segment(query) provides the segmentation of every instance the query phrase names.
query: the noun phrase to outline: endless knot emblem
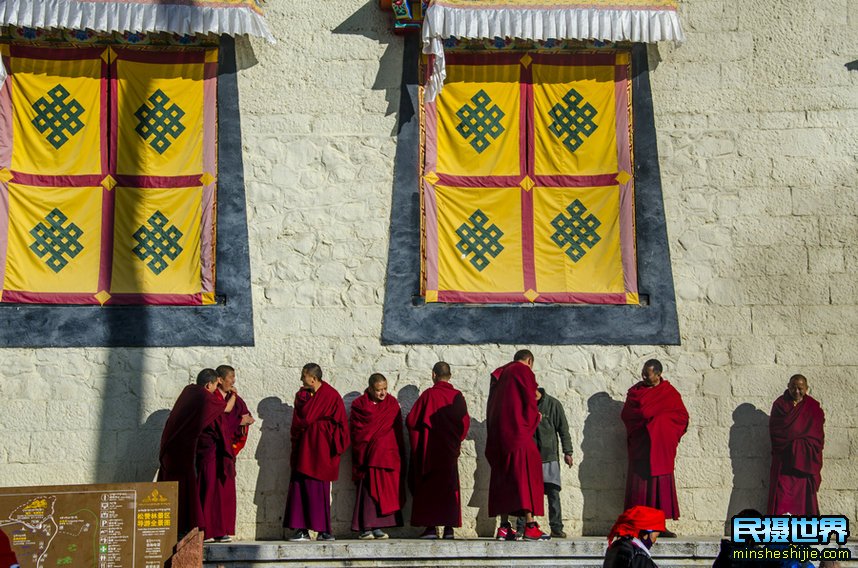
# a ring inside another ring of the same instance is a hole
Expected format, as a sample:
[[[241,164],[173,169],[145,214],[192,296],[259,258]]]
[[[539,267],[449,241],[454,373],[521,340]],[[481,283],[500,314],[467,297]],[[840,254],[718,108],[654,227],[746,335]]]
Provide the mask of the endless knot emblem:
[[[575,152],[584,142],[584,137],[588,137],[599,127],[593,120],[597,113],[596,109],[589,103],[581,104],[584,97],[573,88],[569,90],[563,98],[566,105],[556,103],[548,113],[553,120],[549,128],[563,143],[571,152]]]
[[[47,95],[40,97],[32,106],[37,113],[31,122],[41,135],[47,133],[47,141],[56,149],[62,147],[69,139],[83,128],[84,124],[80,119],[84,109],[76,99],[70,98],[70,94],[62,85],[58,84],[48,91]]]
[[[490,263],[489,256],[495,258],[505,249],[499,242],[504,233],[494,224],[486,227],[489,218],[478,208],[469,218],[471,225],[464,223],[455,231],[460,238],[456,246],[463,256],[473,253],[470,263],[479,271],[484,270]]]
[[[460,135],[467,140],[470,136],[475,136],[469,143],[478,153],[482,153],[490,144],[489,136],[495,141],[505,130],[500,122],[506,114],[496,105],[489,108],[491,101],[490,97],[481,89],[471,99],[475,106],[471,106],[466,103],[455,114],[461,121],[456,128]]]
[[[169,97],[158,88],[148,99],[152,106],[151,107],[145,103],[138,108],[134,115],[140,120],[135,130],[144,140],[148,140],[150,136],[154,136],[148,144],[161,155],[170,147],[171,143],[167,136],[175,140],[184,132],[185,126],[180,122],[185,113],[178,105],[172,104],[168,109]]]
[[[149,226],[141,225],[133,235],[138,243],[132,250],[140,260],[146,262],[148,258],[147,266],[154,274],[158,275],[169,266],[167,260],[175,260],[183,250],[179,243],[183,233],[173,225],[167,227],[169,219],[157,210],[147,221]]]
[[[73,259],[84,249],[79,240],[84,233],[78,226],[71,222],[64,226],[68,218],[59,209],[54,208],[47,216],[28,232],[36,240],[28,247],[41,259],[45,258],[45,262],[55,273],[59,273],[70,261],[65,257]]]
[[[551,239],[562,249],[569,245],[565,252],[573,262],[578,262],[588,251],[584,249],[592,249],[601,239],[596,230],[602,224],[592,213],[584,217],[587,212],[586,208],[577,198],[565,209],[569,214],[568,218],[562,212],[552,220],[551,224],[556,230]]]

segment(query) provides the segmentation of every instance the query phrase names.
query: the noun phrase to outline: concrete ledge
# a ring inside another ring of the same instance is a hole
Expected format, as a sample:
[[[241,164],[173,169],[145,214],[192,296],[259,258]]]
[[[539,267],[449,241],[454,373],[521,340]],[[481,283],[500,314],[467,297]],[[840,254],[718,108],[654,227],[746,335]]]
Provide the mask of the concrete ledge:
[[[272,541],[205,545],[204,566],[229,568],[272,567],[301,565],[306,566],[503,566],[515,565],[536,566],[601,566],[607,543],[605,537],[578,537],[573,539],[555,540],[544,542],[499,542],[489,539],[480,539],[445,541],[422,541],[414,539],[394,539],[383,541],[340,540],[333,542],[292,542]],[[664,539],[657,542],[655,558],[660,567],[688,567],[711,566],[719,550],[719,539]]]

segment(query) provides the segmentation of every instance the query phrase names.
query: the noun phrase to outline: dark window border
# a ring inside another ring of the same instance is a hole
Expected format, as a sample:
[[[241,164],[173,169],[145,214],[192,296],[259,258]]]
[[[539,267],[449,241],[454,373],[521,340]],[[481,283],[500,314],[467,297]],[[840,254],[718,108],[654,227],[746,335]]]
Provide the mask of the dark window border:
[[[635,180],[635,207],[640,306],[550,305],[487,305],[425,304],[420,297],[420,209],[418,174],[419,129],[418,102],[418,61],[420,50],[419,36],[405,37],[398,135],[391,213],[390,238],[382,332],[382,344],[479,344],[483,343],[560,345],[565,344],[622,345],[633,344],[679,345],[680,339],[662,193],[646,45],[636,43],[632,49]]]
[[[174,347],[197,346],[252,346],[254,342],[250,269],[235,46],[233,38],[225,35],[220,38],[217,93],[218,109],[218,164],[216,286],[217,304],[209,306],[76,306],[13,304],[0,304],[0,346],[9,347]]]

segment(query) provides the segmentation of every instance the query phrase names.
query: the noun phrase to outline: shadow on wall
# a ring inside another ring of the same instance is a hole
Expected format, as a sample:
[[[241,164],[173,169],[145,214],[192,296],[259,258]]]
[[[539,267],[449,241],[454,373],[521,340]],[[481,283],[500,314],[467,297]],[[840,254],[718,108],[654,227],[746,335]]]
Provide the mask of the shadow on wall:
[[[293,406],[283,403],[279,397],[267,397],[258,404],[256,415],[260,438],[255,455],[258,467],[258,475],[255,487],[254,501],[257,513],[255,539],[260,540],[279,540],[283,538],[284,532],[282,522],[289,482],[291,442],[289,433],[293,414]]]
[[[487,434],[485,421],[477,421],[472,416],[469,430],[466,439],[474,441],[476,468],[473,475],[474,482],[472,496],[467,506],[478,509],[475,529],[479,537],[493,537],[496,526],[496,519],[489,516],[488,509],[488,496],[490,477],[490,467],[485,456]]]
[[[733,477],[732,490],[725,523],[725,535],[730,533],[730,518],[741,510],[749,508],[765,511],[767,506],[769,472],[771,460],[771,446],[768,427],[769,416],[749,403],[742,403],[733,412],[733,424],[730,429],[729,445]]]
[[[587,536],[603,536],[607,534],[619,514],[623,511],[627,460],[626,441],[626,431],[620,416],[623,406],[623,402],[615,400],[606,392],[598,392],[588,399],[588,413],[583,427],[582,456],[578,470],[583,499],[582,522],[582,535]]]
[[[384,13],[379,7],[377,0],[371,0],[363,6],[332,30],[332,34],[353,35],[359,35],[386,45],[385,50],[378,62],[378,72],[372,84],[371,90],[385,90],[385,99],[387,103],[386,115],[392,115],[400,110],[400,89],[402,66],[402,51],[401,44],[402,40],[392,33],[392,15]],[[400,118],[399,125],[404,121]],[[390,134],[396,135],[395,131]]]

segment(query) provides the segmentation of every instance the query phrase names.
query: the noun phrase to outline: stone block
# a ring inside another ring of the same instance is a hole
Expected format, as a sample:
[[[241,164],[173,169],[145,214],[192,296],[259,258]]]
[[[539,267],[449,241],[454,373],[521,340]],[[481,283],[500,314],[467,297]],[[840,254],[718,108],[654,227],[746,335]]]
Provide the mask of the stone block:
[[[800,319],[801,308],[794,306],[756,306],[752,308],[753,320],[753,331],[755,335],[769,336],[790,335],[801,335],[803,319]]]
[[[721,370],[713,370],[705,373],[702,388],[702,392],[705,396],[724,397],[729,397],[731,394],[731,384],[728,372]]]
[[[805,333],[814,334],[830,334],[855,335],[858,331],[858,306],[811,306],[800,308],[801,328]]]

